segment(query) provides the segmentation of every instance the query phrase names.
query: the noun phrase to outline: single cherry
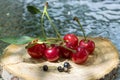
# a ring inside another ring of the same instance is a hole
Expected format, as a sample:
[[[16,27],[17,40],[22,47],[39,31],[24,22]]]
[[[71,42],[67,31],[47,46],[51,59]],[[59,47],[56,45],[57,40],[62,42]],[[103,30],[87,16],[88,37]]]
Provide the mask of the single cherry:
[[[54,47],[47,48],[45,51],[45,55],[48,61],[57,61],[59,58],[59,53],[60,51],[58,47],[54,46]]]
[[[33,58],[38,59],[42,57],[46,48],[46,46],[43,42],[43,44],[37,44],[39,43],[36,44],[33,46],[27,49],[29,55]]]
[[[80,48],[81,47],[83,47],[89,52],[87,53],[92,54],[95,48],[95,43],[91,40],[86,40],[82,39],[79,43]]]
[[[61,46],[59,46],[60,52],[61,57],[66,58],[71,58],[72,51],[69,50]]]
[[[78,64],[82,64],[83,63],[87,60],[88,56],[88,53],[85,48],[81,47],[78,46],[77,51],[77,52],[72,54],[72,61]]]
[[[65,42],[67,47],[72,48],[70,49],[74,49],[78,44],[78,39],[76,35],[74,34],[66,34],[63,39],[64,39]]]
[[[94,41],[90,40],[88,40],[84,30],[78,18],[77,17],[73,17],[75,18],[72,20],[74,20],[79,24],[80,28],[83,33],[84,39],[83,39],[79,42],[79,46],[82,47],[83,47],[87,50],[89,54],[92,54],[95,48],[95,44]]]

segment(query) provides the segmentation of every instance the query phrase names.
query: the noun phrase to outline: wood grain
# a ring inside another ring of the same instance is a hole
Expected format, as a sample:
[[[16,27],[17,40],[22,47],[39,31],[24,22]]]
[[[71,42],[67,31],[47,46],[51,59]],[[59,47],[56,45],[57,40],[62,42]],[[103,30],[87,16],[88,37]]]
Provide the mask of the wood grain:
[[[97,38],[88,38],[94,41],[96,46],[95,49],[95,50],[92,55],[89,55],[89,57],[87,61],[83,64],[81,64],[79,65],[74,63],[70,60],[67,60],[63,59],[58,61],[60,62],[49,62],[45,60],[41,59],[37,60],[33,59],[28,55],[26,50],[25,47],[27,45],[14,45],[12,44],[7,47],[4,51],[3,53],[4,53],[2,57],[1,58],[1,66],[4,68],[2,69],[6,71],[9,73],[22,79],[23,80],[97,80],[103,78],[105,75],[110,74],[111,71],[113,71],[113,69],[117,68],[119,63],[119,57],[118,52],[114,45],[112,44],[110,40],[104,38],[100,38],[101,37]],[[72,68],[71,68],[69,73],[63,72],[61,73],[56,70],[57,66],[62,65],[66,61],[67,61],[71,64]],[[45,64],[49,66],[49,71],[47,72],[42,71],[42,66]],[[81,39],[82,37],[78,38]]]

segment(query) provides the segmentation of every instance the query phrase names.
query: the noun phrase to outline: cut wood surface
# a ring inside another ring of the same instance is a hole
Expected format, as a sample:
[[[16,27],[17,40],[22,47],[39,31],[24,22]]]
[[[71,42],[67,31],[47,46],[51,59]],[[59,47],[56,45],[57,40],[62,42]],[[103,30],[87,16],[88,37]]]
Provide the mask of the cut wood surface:
[[[45,60],[41,59],[32,59],[28,54],[25,48],[26,45],[14,45],[12,44],[7,47],[4,51],[3,53],[4,53],[1,57],[1,65],[3,68],[3,78],[7,80],[5,77],[7,77],[5,74],[9,73],[20,78],[22,80],[97,80],[102,78],[106,75],[110,73],[113,69],[117,68],[119,63],[119,55],[117,50],[113,44],[112,44],[110,40],[104,38],[100,38],[101,37],[97,38],[88,38],[94,41],[96,46],[95,49],[95,50],[92,55],[89,55],[88,59],[84,64],[80,64],[80,65],[74,63],[70,60],[61,60],[58,62],[49,62]],[[67,61],[71,64],[72,68],[71,68],[69,73],[65,72],[58,72],[56,68],[64,63],[66,61]],[[42,66],[46,64],[47,65],[48,65],[49,70],[48,72],[44,72],[42,69]],[[81,37],[80,38],[81,40]]]

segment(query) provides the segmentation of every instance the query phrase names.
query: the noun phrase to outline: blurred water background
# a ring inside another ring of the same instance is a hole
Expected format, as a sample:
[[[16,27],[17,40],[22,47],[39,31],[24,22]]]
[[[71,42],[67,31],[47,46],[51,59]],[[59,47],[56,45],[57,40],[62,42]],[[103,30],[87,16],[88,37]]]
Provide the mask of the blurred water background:
[[[81,23],[83,26],[87,35],[89,36],[96,37],[100,37],[98,36],[104,37],[110,39],[120,52],[120,0],[0,0],[0,37],[7,36],[21,36],[25,35],[33,37],[36,37],[40,35],[41,33],[40,24],[39,22],[41,15],[33,15],[28,12],[26,8],[27,5],[33,5],[40,9],[42,11],[43,11],[43,7],[46,1],[50,4],[49,5],[48,11],[55,24],[56,24],[58,29],[62,36],[67,33],[74,33],[77,35],[82,36],[82,32],[81,32],[79,27],[76,22],[73,21],[73,17],[76,16],[80,19]],[[49,21],[46,20],[45,23],[45,27],[47,34],[48,37],[54,37],[55,35],[50,25]],[[0,53],[2,53],[3,49],[9,44],[3,43],[5,42],[0,42]],[[115,80],[119,80],[120,75],[117,76],[119,77]],[[120,71],[120,70],[119,70],[118,75]]]

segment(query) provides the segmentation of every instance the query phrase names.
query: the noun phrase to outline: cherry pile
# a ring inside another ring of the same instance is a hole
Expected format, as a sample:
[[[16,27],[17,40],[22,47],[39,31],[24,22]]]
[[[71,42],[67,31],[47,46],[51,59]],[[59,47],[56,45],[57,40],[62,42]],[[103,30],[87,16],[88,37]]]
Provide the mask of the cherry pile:
[[[64,43],[62,44],[54,44],[48,45],[44,43],[39,44],[37,40],[36,42],[35,40],[29,45],[27,45],[31,47],[26,48],[28,49],[27,50],[30,56],[33,58],[37,59],[44,58],[49,61],[56,61],[60,59],[61,58],[70,59],[74,62],[78,64],[80,64],[86,61],[90,53],[91,54],[92,54],[95,48],[95,45],[93,41],[91,40],[83,40],[85,39],[79,40],[78,37],[74,34],[67,34],[63,37]],[[31,44],[32,46],[30,46]]]
[[[41,26],[43,34],[44,39],[45,37],[45,42],[39,43],[39,41],[38,40],[34,40],[27,45],[26,48],[28,52],[29,55],[33,58],[37,59],[44,58],[49,61],[56,61],[60,59],[61,58],[70,59],[75,63],[79,64],[84,63],[87,59],[90,53],[91,54],[92,54],[95,48],[95,44],[94,41],[87,39],[86,34],[85,36],[85,32],[77,17],[73,17],[75,18],[73,20],[77,22],[79,24],[80,28],[83,33],[84,39],[79,40],[78,36],[74,35],[76,34],[71,33],[64,35],[62,39],[57,29],[56,28],[56,27],[52,22],[51,18],[49,16],[48,11],[47,13],[48,3],[46,3],[44,9],[43,14],[42,12],[41,22]],[[49,45],[47,42],[48,41],[46,36],[44,27],[43,23],[44,16],[45,14],[51,24],[52,27],[57,36],[57,38],[53,39],[54,43],[53,43],[49,41]],[[41,12],[37,10],[39,9],[35,9],[35,6],[34,9],[38,12]],[[55,41],[55,39],[58,39],[58,41]]]

